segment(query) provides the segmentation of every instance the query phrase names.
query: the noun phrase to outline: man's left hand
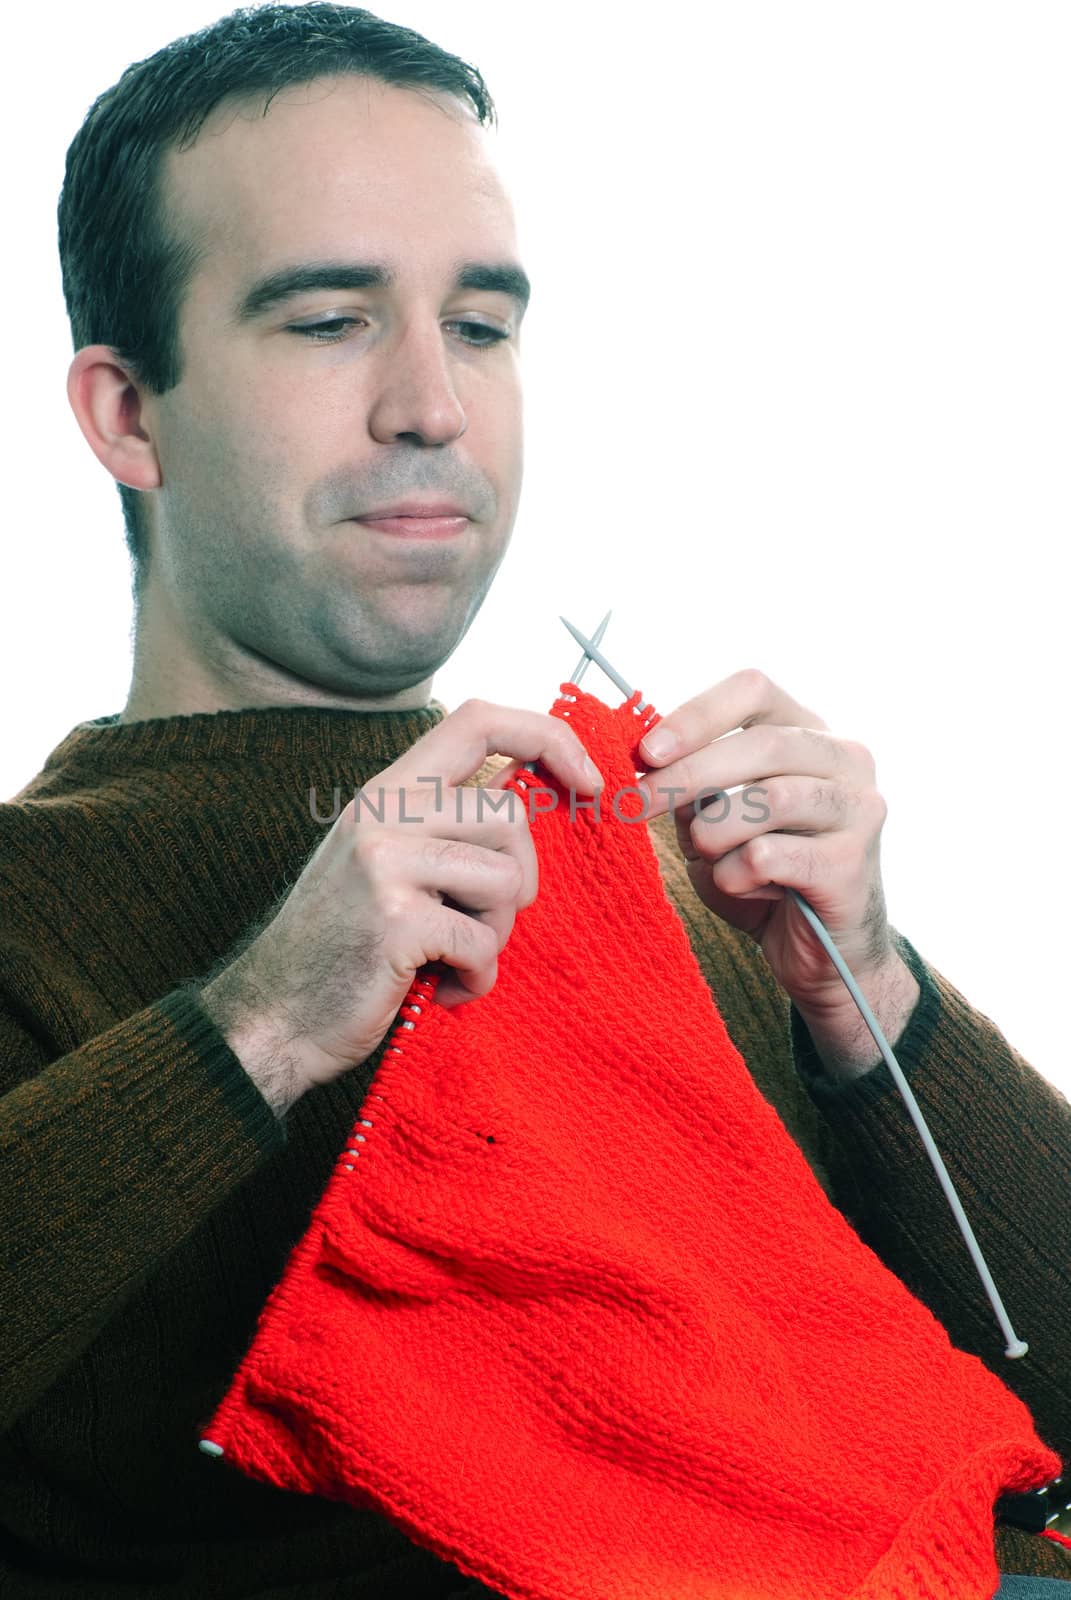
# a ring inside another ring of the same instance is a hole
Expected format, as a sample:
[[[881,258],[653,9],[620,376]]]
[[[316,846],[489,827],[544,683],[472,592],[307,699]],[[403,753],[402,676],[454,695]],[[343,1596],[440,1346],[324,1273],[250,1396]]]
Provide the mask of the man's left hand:
[[[650,819],[672,810],[689,877],[698,897],[719,916],[756,939],[776,978],[802,1012],[813,1015],[839,1009],[847,995],[841,979],[787,888],[795,888],[814,908],[859,984],[902,964],[892,942],[881,879],[879,838],[888,809],[875,784],[875,765],[869,750],[859,742],[834,736],[825,723],[755,668],[734,674],[662,718],[639,747],[649,770],[639,787],[648,790]],[[669,733],[676,737],[674,747],[660,751],[653,743]]]

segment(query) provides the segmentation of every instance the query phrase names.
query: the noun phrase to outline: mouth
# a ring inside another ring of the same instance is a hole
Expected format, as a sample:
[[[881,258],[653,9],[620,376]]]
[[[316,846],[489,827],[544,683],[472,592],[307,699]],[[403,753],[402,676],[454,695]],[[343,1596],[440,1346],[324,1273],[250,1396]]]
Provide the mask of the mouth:
[[[350,519],[357,524],[394,537],[427,540],[450,539],[462,533],[469,525],[470,518],[461,515],[420,516],[411,515],[394,515],[381,517]]]

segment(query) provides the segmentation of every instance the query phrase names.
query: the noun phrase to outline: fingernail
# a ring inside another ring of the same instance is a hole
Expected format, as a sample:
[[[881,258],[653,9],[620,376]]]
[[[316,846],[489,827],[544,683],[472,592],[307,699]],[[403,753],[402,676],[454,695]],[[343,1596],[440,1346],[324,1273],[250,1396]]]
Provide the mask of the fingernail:
[[[677,735],[668,729],[656,728],[642,739],[642,747],[649,756],[656,760],[662,760],[672,755],[677,748],[679,741]]]
[[[603,781],[602,776],[597,767],[590,757],[586,757],[584,761],[584,772],[587,779],[594,785],[601,785]]]

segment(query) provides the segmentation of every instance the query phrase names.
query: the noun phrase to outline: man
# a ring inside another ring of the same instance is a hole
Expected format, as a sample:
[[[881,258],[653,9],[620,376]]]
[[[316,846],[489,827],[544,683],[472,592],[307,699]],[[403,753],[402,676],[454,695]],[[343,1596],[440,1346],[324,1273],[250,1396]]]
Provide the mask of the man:
[[[521,483],[520,330],[528,291],[509,205],[484,132],[492,107],[479,73],[410,32],[349,8],[309,6],[239,13],[133,67],[95,104],[71,147],[60,210],[60,247],[75,348],[67,392],[88,444],[121,487],[138,602],[133,678],[124,710],[73,729],[33,781],[5,807],[2,1030],[5,1223],[0,1550],[5,1595],[452,1595],[465,1581],[374,1514],[219,1473],[190,1446],[238,1360],[359,1108],[415,971],[435,963],[446,1005],[489,992],[515,917],[537,894],[534,851],[525,814],[479,811],[478,786],[532,760],[586,796],[600,782],[575,734],[559,719],[475,700],[446,716],[430,687],[485,598],[512,531]],[[677,747],[650,750],[653,828],[664,875],[735,1042],[824,1184],[892,1269],[1025,1398],[1047,1443],[1068,1457],[1068,1277],[1050,1197],[1066,1207],[1071,1109],[886,921],[877,847],[885,812],[869,756],[752,669],[699,694],[660,723]],[[798,887],[831,930],[914,1083],[955,1179],[973,1184],[975,1224],[992,1269],[1031,1344],[1031,1361],[1012,1373],[951,1219],[945,1217],[854,1005],[783,888]],[[307,798],[376,782],[392,799],[382,824],[318,823]],[[1071,1572],[1059,1547],[1002,1529],[997,1550],[1006,1571]],[[716,824],[694,816],[698,794],[761,784],[768,814],[760,824],[736,802]],[[430,773],[444,781],[444,803],[402,827],[403,794],[426,789]]]

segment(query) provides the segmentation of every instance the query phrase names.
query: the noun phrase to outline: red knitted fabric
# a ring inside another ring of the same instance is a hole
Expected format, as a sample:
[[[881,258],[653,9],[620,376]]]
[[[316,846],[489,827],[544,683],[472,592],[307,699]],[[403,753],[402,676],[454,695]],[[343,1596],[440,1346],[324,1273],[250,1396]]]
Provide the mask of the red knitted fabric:
[[[639,740],[652,718],[565,686],[551,714],[570,719],[607,779],[599,821],[541,772],[560,804],[531,822],[541,872],[538,899],[518,916],[491,993],[448,1011],[417,982],[333,1175],[261,1316],[251,1348],[205,1431],[235,1467],[278,1486],[378,1508],[413,1539],[508,1596],[552,1600],[986,1600],[997,1587],[992,1508],[997,1494],[1034,1489],[1060,1472],[1060,1460],[1038,1440],[1025,1406],[977,1359],[953,1348],[938,1321],[878,1260],[830,1203],[732,1044],[664,887],[635,793]]]

